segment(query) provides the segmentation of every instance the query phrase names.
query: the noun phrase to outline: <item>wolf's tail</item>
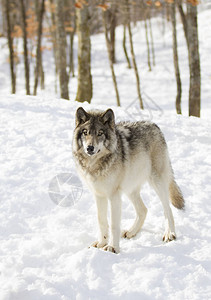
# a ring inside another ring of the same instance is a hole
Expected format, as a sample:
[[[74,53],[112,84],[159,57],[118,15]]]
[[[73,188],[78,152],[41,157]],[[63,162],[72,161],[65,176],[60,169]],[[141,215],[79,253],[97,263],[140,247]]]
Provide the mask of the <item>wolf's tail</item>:
[[[174,179],[175,178],[173,178],[170,183],[169,188],[171,202],[176,208],[180,209],[184,209],[185,207],[185,202],[181,191],[179,187]]]

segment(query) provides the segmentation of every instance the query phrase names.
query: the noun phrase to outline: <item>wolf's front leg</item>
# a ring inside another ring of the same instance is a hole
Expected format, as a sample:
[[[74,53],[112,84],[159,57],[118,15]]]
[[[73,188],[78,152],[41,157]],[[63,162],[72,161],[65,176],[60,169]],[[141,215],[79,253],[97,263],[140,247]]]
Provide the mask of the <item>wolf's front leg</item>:
[[[99,230],[99,237],[98,241],[94,242],[91,246],[99,248],[102,248],[108,244],[108,225],[107,214],[108,202],[107,198],[96,196],[95,197],[97,209],[97,211]]]
[[[120,233],[121,213],[121,197],[119,193],[115,193],[110,199],[111,215],[111,232],[109,244],[106,246],[104,248],[105,251],[110,251],[114,253],[119,253],[119,247]]]

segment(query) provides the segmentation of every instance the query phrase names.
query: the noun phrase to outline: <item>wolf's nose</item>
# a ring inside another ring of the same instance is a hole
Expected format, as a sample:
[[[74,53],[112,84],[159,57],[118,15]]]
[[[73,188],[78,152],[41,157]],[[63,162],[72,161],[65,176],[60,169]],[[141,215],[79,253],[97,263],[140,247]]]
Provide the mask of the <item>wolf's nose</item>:
[[[93,154],[94,150],[94,146],[90,145],[87,147],[87,150],[88,154]]]

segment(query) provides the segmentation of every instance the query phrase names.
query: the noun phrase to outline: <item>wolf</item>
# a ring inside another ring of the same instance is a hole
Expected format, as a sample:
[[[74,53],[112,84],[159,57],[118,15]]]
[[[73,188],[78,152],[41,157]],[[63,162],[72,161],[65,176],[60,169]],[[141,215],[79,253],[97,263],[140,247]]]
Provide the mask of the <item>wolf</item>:
[[[73,154],[79,174],[86,182],[95,197],[97,209],[97,213],[99,228],[99,238],[91,246],[115,253],[119,253],[121,215],[121,195],[124,193],[131,200],[136,212],[136,217],[133,226],[128,230],[122,231],[122,237],[130,239],[136,235],[142,227],[147,214],[147,209],[142,200],[140,194],[141,188],[146,181],[152,186],[159,197],[163,207],[165,219],[165,231],[163,237],[163,241],[168,242],[176,239],[174,220],[170,205],[169,198],[174,206],[179,209],[184,209],[185,203],[182,193],[175,180],[172,167],[170,161],[166,142],[163,134],[156,124],[148,121],[130,122],[123,122],[115,123],[115,118],[113,110],[100,111],[96,110],[86,111],[80,106],[76,112],[76,123],[73,138]],[[108,203],[110,204],[110,231],[107,217]]]

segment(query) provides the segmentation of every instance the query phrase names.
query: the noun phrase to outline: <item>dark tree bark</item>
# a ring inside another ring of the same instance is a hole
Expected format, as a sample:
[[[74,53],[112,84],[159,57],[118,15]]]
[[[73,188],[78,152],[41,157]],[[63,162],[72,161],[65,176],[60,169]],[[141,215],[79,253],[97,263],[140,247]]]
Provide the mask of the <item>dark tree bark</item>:
[[[29,67],[28,52],[27,40],[27,36],[26,27],[27,29],[26,18],[25,5],[24,0],[20,0],[21,15],[22,19],[22,24],[23,38],[24,56],[25,75],[26,89],[26,94],[29,95],[30,95],[30,71]]]
[[[198,35],[197,12],[197,6],[192,4],[191,2],[187,2],[187,12],[185,15],[182,5],[182,1],[178,0],[178,3],[177,3],[181,18],[183,25],[184,32],[187,44],[189,61],[189,70],[190,74],[189,87],[189,115],[200,117],[201,97],[201,82],[200,65],[199,46]]]
[[[145,24],[145,33],[147,48],[148,65],[149,71],[153,70],[151,68],[151,63],[150,52],[150,48],[148,34],[148,29],[147,20],[146,18],[144,22]]]
[[[71,25],[73,29],[74,30],[70,32],[70,41],[69,58],[69,77],[71,73],[73,78],[74,76],[75,78],[75,74],[74,57],[74,49],[73,44],[74,46],[74,40],[76,29],[76,13],[74,5],[74,0],[72,0],[70,3],[70,7],[71,15],[70,17],[71,21]]]
[[[133,44],[132,36],[132,32],[130,22],[130,10],[128,0],[125,0],[126,6],[126,10],[128,23],[127,24],[129,35],[130,44],[132,60],[133,64],[134,72],[135,70],[136,81],[137,91],[140,104],[140,108],[143,109],[144,109],[143,102],[141,94],[140,84],[140,80],[137,66],[136,61],[134,49]]]
[[[182,5],[182,0],[178,0],[177,3],[178,8],[180,15],[183,26],[183,28],[186,40],[187,46],[188,44],[188,39],[187,24],[186,15],[185,15]]]
[[[15,94],[16,90],[16,80],[15,69],[14,58],[13,43],[12,32],[11,28],[10,11],[10,0],[5,0],[6,17],[7,27],[7,36],[9,49],[10,55],[10,65],[11,81],[12,93]]]
[[[53,47],[54,62],[55,66],[55,91],[57,94],[57,83],[58,67],[57,50],[57,45],[56,28],[56,18],[55,13],[53,8],[54,6],[54,0],[50,0],[50,5],[51,25],[51,31]]]
[[[34,89],[34,95],[36,95],[37,94],[37,90],[39,74],[41,70],[40,65],[41,67],[41,47],[42,29],[43,18],[45,7],[45,0],[42,0],[42,1],[40,9],[38,16],[38,39],[37,43],[36,58],[35,78]]]
[[[176,110],[178,114],[181,114],[181,97],[182,91],[180,74],[179,65],[178,55],[177,46],[177,39],[176,20],[176,7],[175,0],[172,4],[171,2],[171,16],[173,41],[173,55],[175,74],[177,86],[176,105]]]
[[[192,116],[200,117],[201,95],[201,85],[200,62],[199,50],[198,35],[197,12],[197,6],[190,4],[192,3],[187,3],[187,30],[188,44],[189,66],[190,73],[189,96],[189,115]]]
[[[131,65],[129,57],[127,52],[126,41],[126,27],[124,24],[123,35],[123,48],[126,59],[128,66],[129,70],[131,67]]]
[[[116,61],[115,48],[115,38],[116,22],[117,22],[116,19],[116,6],[114,3],[111,7],[110,14],[110,36],[111,52],[111,58],[113,63],[117,62]]]
[[[106,19],[106,15],[107,11],[105,12],[103,12],[103,18],[104,28],[106,43],[108,54],[110,67],[112,75],[112,78],[115,90],[117,103],[117,107],[118,106],[122,105],[120,103],[119,91],[118,90],[116,77],[113,64],[111,50],[111,43],[109,37],[107,25]]]
[[[90,16],[89,15],[89,11],[87,5],[85,5],[81,8],[76,10],[77,22],[78,45],[78,86],[77,91],[76,100],[80,102],[88,101],[90,104],[92,97],[92,87],[91,64],[91,44],[90,37],[89,20]]]
[[[66,61],[66,34],[64,24],[64,2],[59,0],[56,0],[56,21],[57,27],[56,25],[57,45],[57,50],[58,68],[59,74],[60,90],[60,94],[61,98],[63,98],[69,100],[69,96],[68,83],[69,80],[66,69],[67,66]]]

